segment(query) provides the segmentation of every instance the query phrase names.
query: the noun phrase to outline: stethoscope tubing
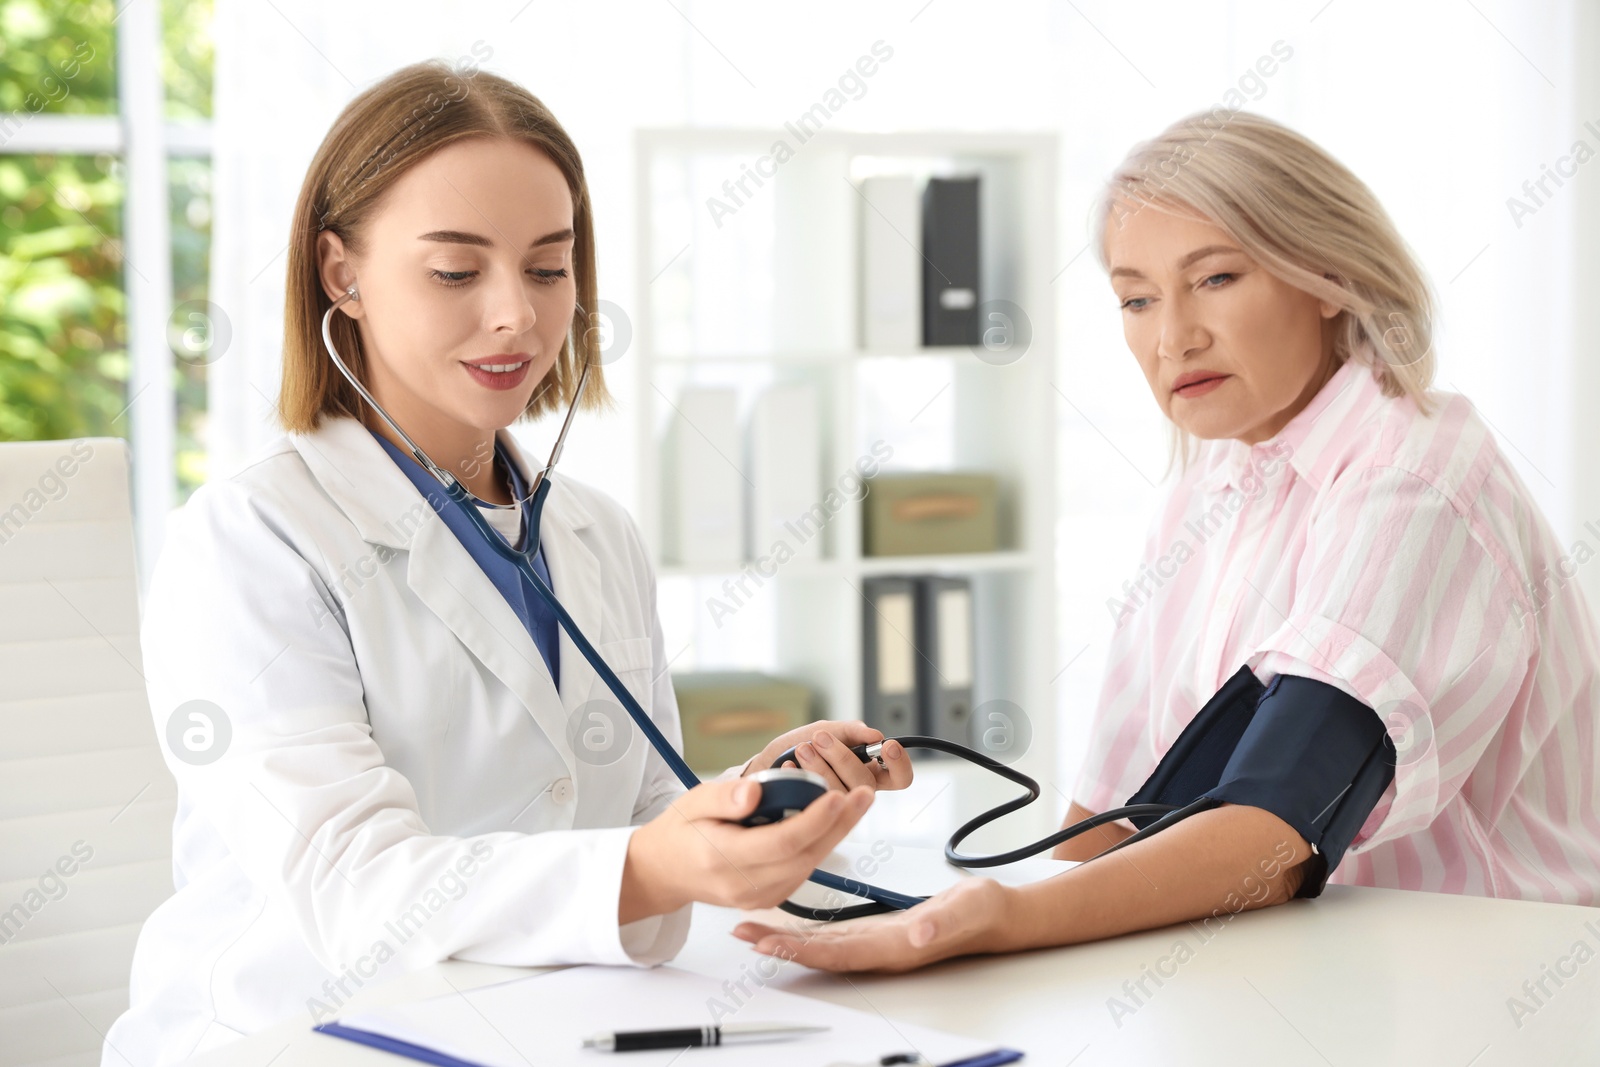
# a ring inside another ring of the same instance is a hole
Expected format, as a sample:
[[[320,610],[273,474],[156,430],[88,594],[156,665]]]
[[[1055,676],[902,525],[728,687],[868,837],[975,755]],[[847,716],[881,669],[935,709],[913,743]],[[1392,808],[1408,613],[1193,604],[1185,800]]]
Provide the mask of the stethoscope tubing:
[[[515,565],[540,598],[551,610],[577,649],[628,713],[641,732],[684,786],[689,789],[701,784],[700,780],[589,641],[553,592],[539,576],[532,563],[539,550],[538,532],[544,504],[553,482],[547,477],[535,492],[525,542],[531,547],[520,550],[513,548],[493,530],[474,505],[472,497],[458,482],[445,486],[446,495],[465,513],[498,555]],[[808,879],[818,885],[877,903],[894,910],[905,910],[927,899],[902,894],[815,868]]]
[[[531,564],[540,550],[539,533],[544,504],[552,483],[548,475],[559,458],[590,368],[585,361],[574,394],[548,463],[538,473],[531,490],[532,510],[524,542],[531,547],[522,551],[513,548],[502,539],[477,509],[479,502],[457,478],[437,466],[362,385],[338,354],[331,337],[331,318],[334,311],[349,300],[358,298],[356,285],[352,285],[322,314],[321,331],[325,346],[340,373],[408,447],[415,459],[430,473],[494,551],[515,566],[557,618],[558,623],[686,789],[702,783],[586,637]],[[824,887],[875,902],[879,910],[905,910],[927,899],[900,894],[817,869],[809,880]]]
[[[589,370],[585,363],[550,458],[533,482],[525,549],[515,549],[492,528],[477,508],[479,503],[498,508],[517,507],[480,501],[455,477],[435,465],[365,389],[338,355],[331,339],[330,321],[333,311],[357,294],[353,285],[322,316],[323,341],[338,370],[406,444],[417,461],[430,472],[492,550],[514,566],[551,611],[572,642],[680,782],[689,790],[702,783],[599,653],[532,565],[539,553],[542,512],[552,484],[549,475],[559,457]],[[997,866],[1018,861],[1103,824],[1127,817],[1160,816],[1159,820],[1105,852],[1135,843],[1215,803],[1203,799],[1181,809],[1165,805],[1134,805],[1103,812],[1024,847],[991,856],[965,856],[956,851],[962,841],[976,829],[1035,801],[1041,793],[1036,781],[987,755],[942,739],[923,737],[897,738],[905,747],[931,748],[952,753],[1023,785],[1028,793],[969,820],[952,835],[944,848],[947,861],[964,869]],[[789,913],[812,919],[835,920],[894,910],[907,910],[929,899],[891,891],[816,868],[807,879],[828,889],[873,902],[860,906],[817,909],[786,902],[780,906]],[[880,748],[882,743],[853,749],[864,762],[869,758],[867,748]],[[772,766],[778,767],[793,755],[793,749],[779,756]]]

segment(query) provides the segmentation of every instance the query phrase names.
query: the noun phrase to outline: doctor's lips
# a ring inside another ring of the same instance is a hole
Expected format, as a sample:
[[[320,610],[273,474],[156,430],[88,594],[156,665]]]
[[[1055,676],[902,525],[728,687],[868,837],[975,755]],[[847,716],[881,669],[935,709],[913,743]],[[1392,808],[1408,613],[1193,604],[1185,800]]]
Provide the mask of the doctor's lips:
[[[1180,376],[1173,382],[1172,395],[1188,398],[1194,398],[1210,392],[1232,375],[1209,371],[1192,371]]]
[[[495,390],[508,390],[520,386],[525,379],[532,362],[531,354],[524,352],[491,355],[461,362],[468,372],[478,383]]]

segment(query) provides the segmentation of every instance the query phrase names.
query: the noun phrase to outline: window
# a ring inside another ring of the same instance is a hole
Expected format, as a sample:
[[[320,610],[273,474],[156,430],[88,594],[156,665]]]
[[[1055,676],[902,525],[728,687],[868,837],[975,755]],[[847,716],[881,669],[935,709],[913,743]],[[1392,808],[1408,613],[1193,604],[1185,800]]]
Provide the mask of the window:
[[[210,235],[212,0],[163,0],[160,6],[129,4],[119,12],[112,0],[57,4],[10,0],[0,11],[0,204],[0,440],[35,440],[97,435],[125,437],[132,445],[136,517],[146,574],[166,512],[205,480],[205,369],[216,333],[207,311]]]

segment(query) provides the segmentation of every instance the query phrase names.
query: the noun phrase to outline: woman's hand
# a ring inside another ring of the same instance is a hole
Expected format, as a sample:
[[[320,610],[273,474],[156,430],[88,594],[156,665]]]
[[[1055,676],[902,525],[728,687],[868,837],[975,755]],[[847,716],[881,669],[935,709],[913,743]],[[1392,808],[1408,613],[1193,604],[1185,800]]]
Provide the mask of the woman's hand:
[[[653,915],[666,914],[694,901],[748,910],[776,906],[790,896],[852,828],[872,802],[874,793],[868,788],[828,792],[791,817],[774,824],[746,828],[736,822],[755,810],[762,791],[757,783],[738,779],[703,783],[682,795],[665,811],[633,832],[628,842],[617,916],[623,924]]]
[[[883,766],[873,759],[863,763],[851,750],[853,746],[884,741],[883,733],[858,721],[822,720],[790,731],[774,739],[745,767],[744,776],[769,768],[783,752],[794,746],[799,767],[822,775],[831,790],[849,790],[860,784],[876,789],[896,790],[907,788],[913,777],[911,762],[904,748],[896,741],[887,741],[882,748]],[[783,766],[794,767],[796,762],[790,759]]]
[[[738,924],[733,935],[752,943],[756,952],[799,962],[813,968],[832,971],[872,971],[901,973],[950,957],[1015,950],[1004,937],[1013,903],[1012,890],[991,879],[974,878],[962,881],[909,910],[841,922],[798,933],[751,922]]]

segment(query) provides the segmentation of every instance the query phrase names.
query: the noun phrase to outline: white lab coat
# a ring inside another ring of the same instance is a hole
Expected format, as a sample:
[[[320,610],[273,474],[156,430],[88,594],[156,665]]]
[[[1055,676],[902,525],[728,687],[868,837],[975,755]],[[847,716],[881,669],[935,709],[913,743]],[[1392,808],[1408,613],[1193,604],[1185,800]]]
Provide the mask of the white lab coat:
[[[309,1026],[330,1017],[354,992],[403,970],[451,957],[517,966],[584,962],[651,965],[675,956],[687,937],[689,908],[619,927],[617,909],[625,852],[632,829],[664,810],[683,788],[613,700],[610,715],[632,740],[607,748],[603,734],[608,691],[562,632],[559,694],[530,636],[498,590],[364,426],[338,417],[311,435],[284,435],[237,475],[201,487],[173,521],[149,590],[142,627],[146,680],[158,737],[179,705],[203,699],[222,709],[233,734],[222,759],[196,767],[163,748],[180,792],[174,831],[174,894],[149,917],[137,941],[128,1008],[107,1033],[106,1067],[173,1062],[295,1015]],[[633,522],[609,496],[557,476],[544,511],[542,540],[556,593],[598,650],[675,746],[682,738],[655,606],[654,575]],[[579,759],[570,740],[581,730],[602,731],[578,746],[602,755]],[[524,473],[532,466],[502,430]]]

